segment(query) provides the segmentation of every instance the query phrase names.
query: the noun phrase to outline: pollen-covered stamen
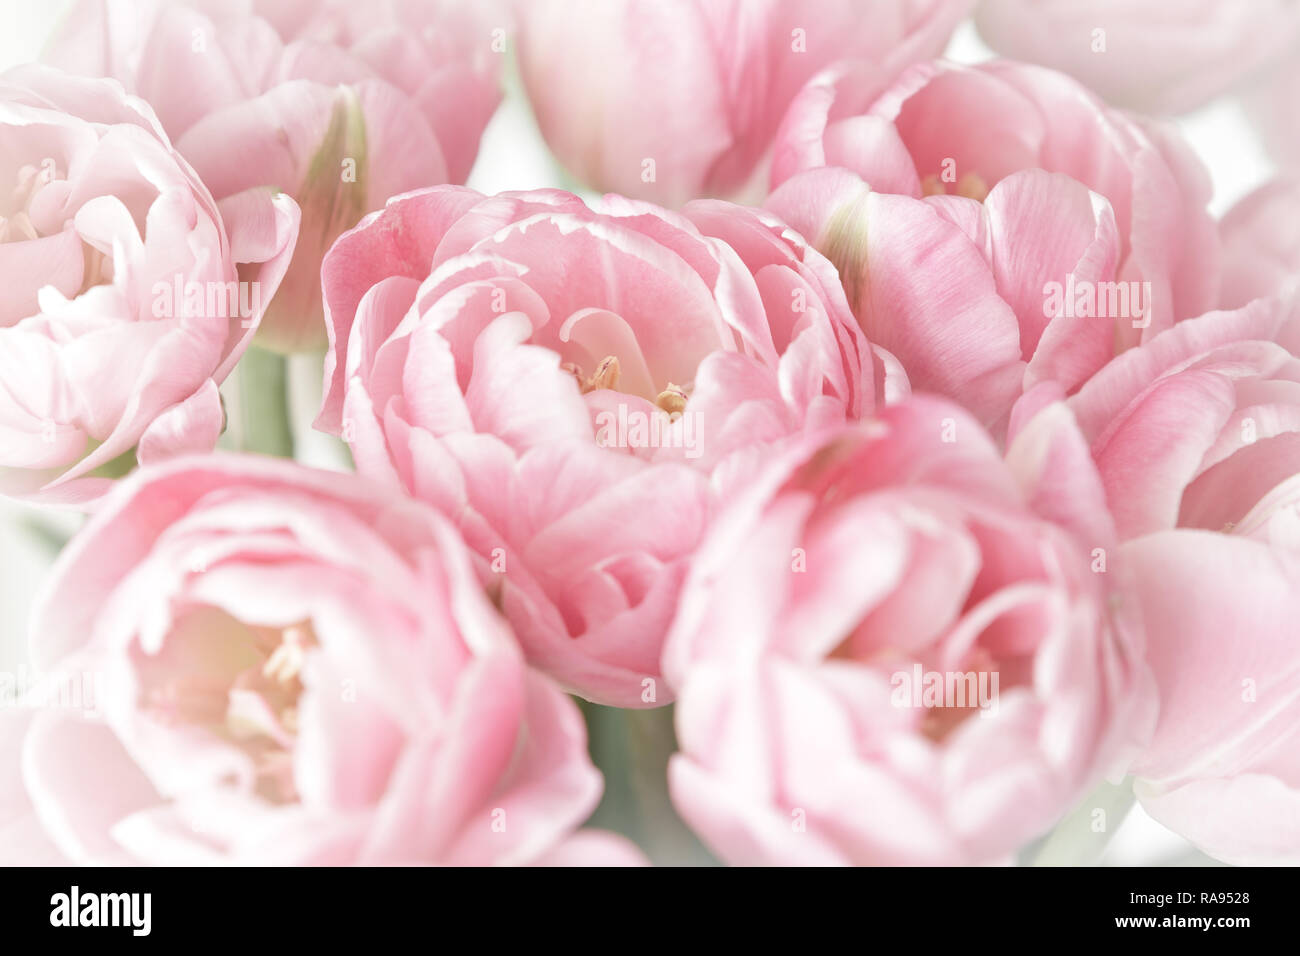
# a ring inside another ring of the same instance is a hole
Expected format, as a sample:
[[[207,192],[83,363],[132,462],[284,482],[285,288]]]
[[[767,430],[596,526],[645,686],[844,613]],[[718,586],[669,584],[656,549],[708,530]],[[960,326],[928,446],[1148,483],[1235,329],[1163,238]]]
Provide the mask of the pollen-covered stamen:
[[[947,192],[946,186],[939,176],[935,174],[930,174],[923,177],[921,181],[921,189],[924,197],[939,195],[945,195]]]
[[[40,238],[26,211],[21,211],[8,218],[0,216],[0,243],[27,241]]]
[[[592,376],[587,382],[584,391],[587,392],[602,389],[616,389],[620,375],[620,367],[618,359],[611,355],[601,360]]]
[[[671,416],[680,415],[685,409],[689,396],[688,392],[681,386],[676,385],[670,382],[667,387],[657,396],[655,404]]]
[[[285,630],[281,641],[268,658],[262,668],[262,675],[273,680],[282,685],[287,685],[296,680],[306,657],[307,651],[318,643],[309,625],[294,625]]]
[[[584,390],[585,386],[585,377],[577,364],[566,362],[560,365],[560,370],[571,375],[577,383],[580,390]]]
[[[947,180],[936,174],[931,174],[922,178],[920,186],[924,197],[951,194],[984,202],[990,190],[985,181],[977,173],[965,173],[954,182]]]
[[[266,798],[276,802],[291,802],[297,798],[293,772],[292,750],[299,727],[299,700],[303,687],[300,677],[309,652],[319,644],[310,622],[284,628],[279,641],[259,669],[243,675],[232,689],[224,727],[232,739],[239,741],[254,759],[257,775],[256,790]]]
[[[7,207],[10,211],[27,209],[36,195],[47,185],[56,179],[58,174],[52,163],[44,163],[39,166],[28,164],[18,170],[14,188],[8,198]]]
[[[958,179],[956,193],[957,195],[983,202],[990,191],[988,186],[979,174],[971,173],[966,173]]]
[[[256,791],[271,801],[284,802],[294,801],[293,758],[299,726],[301,698],[304,692],[303,671],[309,657],[320,644],[309,619],[282,628],[243,623],[212,609],[199,609],[181,622],[164,650],[153,654],[139,653],[141,703],[154,721],[170,726],[187,725],[204,729],[219,739],[244,751],[253,761]]]
[[[618,384],[621,370],[618,359],[614,356],[610,355],[601,360],[594,372],[590,377],[585,376],[580,367],[573,363],[563,363],[560,369],[573,375],[577,382],[580,390],[583,394],[602,389],[615,389]]]

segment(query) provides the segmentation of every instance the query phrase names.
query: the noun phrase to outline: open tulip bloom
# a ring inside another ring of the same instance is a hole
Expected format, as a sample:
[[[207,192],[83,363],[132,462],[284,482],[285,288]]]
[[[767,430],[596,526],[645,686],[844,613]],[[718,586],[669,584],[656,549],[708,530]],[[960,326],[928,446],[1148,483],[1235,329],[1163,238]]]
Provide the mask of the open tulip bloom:
[[[1300,149],[1295,145],[1300,6],[1286,1],[964,0],[70,0],[58,14],[3,7],[0,121],[0,861],[10,865],[903,866],[1197,862],[1300,866]]]

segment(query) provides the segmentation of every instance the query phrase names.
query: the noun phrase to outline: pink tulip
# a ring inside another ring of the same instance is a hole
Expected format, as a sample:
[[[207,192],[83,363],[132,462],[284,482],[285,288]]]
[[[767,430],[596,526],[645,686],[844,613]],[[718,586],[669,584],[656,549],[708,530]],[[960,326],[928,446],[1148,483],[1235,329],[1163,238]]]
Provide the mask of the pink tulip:
[[[1062,404],[1021,431],[1005,462],[977,422],[949,402],[920,397],[883,410],[874,421],[815,434],[774,464],[718,518],[692,566],[665,653],[665,671],[678,693],[677,728],[681,750],[668,767],[674,802],[684,818],[724,860],[736,864],[951,864],[1001,862],[1056,821],[1104,772],[1121,770],[1150,727],[1153,703],[1137,630],[1117,594],[1122,569],[1109,566],[1115,537],[1085,448]]]
[[[1274,511],[1272,543],[1252,536],[1183,530],[1163,532],[1141,538],[1125,547],[1143,613],[1150,662],[1159,688],[1160,718],[1149,747],[1133,767],[1136,792],[1148,813],[1213,857],[1237,865],[1300,865],[1300,696],[1295,692],[1299,657],[1295,626],[1300,613],[1300,489],[1293,481],[1289,506]]]
[[[303,208],[303,235],[288,276],[258,339],[260,345],[286,352],[324,348],[325,340],[320,301],[319,262],[336,237],[393,194],[438,183],[464,181],[475,158],[480,135],[499,100],[498,73],[505,28],[495,4],[410,0],[360,4],[345,0],[185,0],[80,0],[46,56],[68,70],[115,77],[154,106],[175,143],[219,200],[269,185],[292,195]]]
[[[149,108],[115,83],[68,76],[48,67],[26,66],[0,75],[0,148],[16,177],[0,200],[0,486],[0,493],[50,503],[87,505],[105,492],[122,468],[185,451],[212,449],[224,424],[217,387],[242,355],[288,265],[298,228],[298,209],[288,197],[254,189],[218,204],[192,170],[174,151]]]
[[[1152,113],[1177,113],[1190,110],[1233,88],[1268,63],[1276,61],[1300,35],[1300,10],[1289,0],[1252,0],[1246,3],[1199,0],[983,0],[975,18],[982,38],[1001,55],[1053,67],[1069,74],[1114,104]]]
[[[34,613],[31,650],[36,668],[54,682],[94,676],[91,715],[51,703],[32,712],[0,714],[0,753],[20,764],[23,789],[51,844],[73,862],[152,864],[498,864],[632,861],[638,854],[616,837],[588,833],[566,844],[600,798],[601,778],[587,757],[585,730],[577,707],[543,677],[527,670],[506,626],[481,590],[466,549],[448,522],[427,508],[378,491],[356,478],[255,457],[184,458],[141,472],[123,485],[61,556]]]
[[[769,215],[716,201],[694,202],[679,215],[613,195],[591,209],[575,196],[554,190],[484,197],[468,188],[442,187],[398,197],[341,238],[324,261],[323,280],[332,351],[327,355],[325,404],[318,425],[349,441],[359,470],[431,502],[457,519],[531,660],[576,692],[598,702],[643,707],[669,700],[659,684],[659,653],[686,564],[718,498],[748,479],[760,458],[801,430],[868,414],[887,387],[895,395],[907,389],[890,356],[872,354],[847,308],[834,269],[796,234]]]
[[[907,65],[939,54],[957,22],[971,10],[972,0],[714,0],[529,0],[519,4],[521,73],[547,143],[570,172],[593,187],[677,206],[694,197],[761,195],[767,156],[781,117],[800,87],[819,70],[844,57],[860,58],[885,85]]]
[[[1243,91],[1244,104],[1270,154],[1280,166],[1292,172],[1300,171],[1300,124],[1296,123],[1295,104],[1300,98],[1300,30],[1293,34],[1289,51],[1280,58],[1276,65],[1264,73]]]
[[[1041,68],[1008,62],[992,62],[970,67],[935,61],[913,67],[883,93],[871,67],[848,63],[822,73],[801,92],[787,114],[775,147],[772,182],[778,186],[802,170],[839,165],[860,176],[875,192],[937,198],[938,211],[964,230],[995,265],[998,290],[1016,312],[1021,326],[1021,358],[1029,363],[1044,320],[1045,292],[1030,279],[1060,280],[1084,250],[1084,279],[1106,282],[1107,231],[1118,229],[1119,251],[1113,277],[1151,306],[1140,328],[1128,319],[1114,323],[1115,347],[1125,348],[1216,305],[1218,289],[1218,244],[1214,224],[1206,210],[1211,184],[1200,162],[1170,128],[1112,110],[1069,77]],[[932,295],[956,294],[970,267],[960,265],[957,279],[945,272],[956,252],[941,254],[938,269],[919,256],[912,284]],[[839,257],[881,224],[857,221],[845,210],[833,233],[814,241],[823,249],[838,242]],[[1110,204],[1109,214],[1098,210],[1096,199],[1039,175],[1000,195],[997,188],[1020,171],[1036,169],[1068,176]],[[973,360],[977,368],[1000,368],[1009,354],[1004,318],[989,354]],[[931,323],[898,332],[933,354],[941,330]],[[1083,337],[1077,349],[1062,342],[1064,362],[1075,350],[1095,362],[1095,323],[1067,335]],[[1006,258],[990,255],[988,244],[1000,238],[1011,248]],[[1002,208],[980,215],[974,203],[999,198]],[[868,277],[849,280],[868,285],[880,278],[874,269]],[[944,237],[928,236],[914,244],[926,248]],[[1065,228],[1057,235],[1057,215],[1066,216]],[[907,368],[910,356],[901,348],[898,356]],[[885,225],[897,232],[917,226]]]
[[[1149,746],[1130,768],[1140,800],[1151,815],[1216,858],[1241,865],[1300,862],[1299,794],[1296,789],[1295,621],[1300,590],[1300,295],[1294,285],[1288,292],[1184,322],[1112,361],[1067,401],[1088,444],[1123,544],[1118,560],[1130,576],[1124,600],[1140,612],[1160,704],[1159,720]],[[1028,392],[1012,414],[1012,431],[1043,428],[1039,417],[1058,407],[1050,385]],[[1248,238],[1258,199],[1252,199],[1225,224],[1231,261],[1236,238]]]
[[[1276,178],[1257,188],[1233,206],[1220,223],[1224,264],[1220,308],[1237,308],[1258,297],[1272,295],[1281,291],[1300,274],[1300,173]]]
[[[775,191],[765,204],[806,236],[838,265],[851,306],[869,339],[899,357],[914,388],[950,397],[1000,433],[1013,403],[1026,388],[1048,381],[1073,391],[1114,354],[1117,332],[1145,324],[1150,288],[1116,281],[1121,245],[1113,211],[1105,199],[1068,176],[1036,169],[1014,172],[999,181],[982,201],[960,196],[913,197],[873,191],[855,174],[843,168],[821,168],[798,173]]]
[[[1265,525],[1300,469],[1300,289],[1254,302],[1236,311],[1214,312],[1186,322],[1113,360],[1068,400],[1099,470],[1120,535],[1129,538],[1178,527],[1243,533]],[[1028,407],[1017,409],[1012,418],[1030,419]],[[1037,400],[1027,394],[1026,407]]]

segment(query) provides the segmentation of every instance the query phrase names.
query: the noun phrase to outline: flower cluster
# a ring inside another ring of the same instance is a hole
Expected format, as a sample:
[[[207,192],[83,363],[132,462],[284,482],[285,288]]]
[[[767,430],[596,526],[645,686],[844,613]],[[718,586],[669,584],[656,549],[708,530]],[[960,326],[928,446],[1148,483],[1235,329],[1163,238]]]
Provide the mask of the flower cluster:
[[[512,0],[239,0],[80,0],[36,62],[0,73],[0,486],[36,522],[58,508],[89,515],[53,561],[26,628],[32,680],[0,684],[0,856],[9,862],[310,865],[979,864],[1014,862],[1107,781],[1130,789],[1149,815],[1219,861],[1300,863],[1300,239],[1300,179],[1285,170],[1217,217],[1211,172],[1166,116],[1222,95],[1240,97],[1283,167],[1295,160],[1281,114],[1300,18],[1289,3],[1094,4],[985,0],[973,24],[1003,59],[938,60],[973,0]],[[487,189],[477,170],[526,167],[501,111],[503,77],[510,110],[526,102],[566,179]],[[1096,860],[1115,820],[1091,828],[1070,859]],[[328,462],[303,453],[308,429]]]

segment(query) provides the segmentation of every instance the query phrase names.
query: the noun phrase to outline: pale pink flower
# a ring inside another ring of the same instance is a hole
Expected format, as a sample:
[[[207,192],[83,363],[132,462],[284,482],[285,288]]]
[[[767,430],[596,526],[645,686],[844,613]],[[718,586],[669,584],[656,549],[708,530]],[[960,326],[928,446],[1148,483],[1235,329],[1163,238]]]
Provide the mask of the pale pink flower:
[[[573,835],[599,799],[602,779],[587,757],[585,727],[576,705],[547,680],[526,667],[505,623],[483,593],[464,545],[449,523],[426,507],[377,490],[353,476],[321,472],[279,460],[221,455],[182,459],[140,472],[121,486],[61,556],[34,612],[31,648],[35,668],[54,682],[95,677],[82,709],[54,705],[0,714],[0,754],[20,765],[22,790],[51,845],[73,862],[120,864],[502,864],[636,861],[640,856],[620,838],[592,833]],[[4,809],[14,813],[14,788],[6,786]],[[40,842],[27,827],[26,843],[36,852]]]
[[[1290,48],[1273,67],[1264,73],[1243,91],[1242,97],[1248,115],[1253,121],[1269,153],[1280,166],[1293,172],[1300,170],[1300,123],[1296,123],[1295,104],[1300,98],[1300,31],[1296,31],[1292,37]]]
[[[1148,748],[1131,766],[1138,795],[1149,814],[1217,858],[1240,865],[1300,862],[1300,779],[1296,778],[1297,722],[1295,625],[1300,591],[1300,297],[1292,291],[1184,322],[1112,361],[1067,401],[1091,450],[1121,539],[1118,561],[1130,577],[1126,600],[1139,610],[1160,703],[1158,724]],[[1041,408],[1056,409],[1051,385],[1028,392],[1012,414],[1012,430],[1040,427]]]
[[[1300,36],[1300,8],[1288,0],[1251,0],[1245,3],[1204,0],[982,0],[975,19],[982,37],[998,53],[1016,59],[1047,65],[1071,75],[1113,104],[1152,113],[1178,113],[1193,109],[1237,85],[1283,55]]]
[[[649,707],[669,700],[658,680],[660,648],[688,559],[718,499],[746,480],[764,454],[802,429],[868,415],[887,386],[896,394],[907,388],[890,356],[872,354],[853,319],[831,265],[771,215],[716,201],[693,202],[680,215],[612,195],[591,208],[567,192],[543,191],[485,197],[467,188],[441,187],[396,198],[338,241],[324,262],[323,279],[332,350],[327,357],[325,404],[318,424],[350,442],[359,471],[403,488],[457,519],[531,660],[575,691],[599,702]]]
[[[224,424],[217,388],[241,356],[285,273],[298,231],[298,209],[289,197],[254,189],[218,204],[188,164],[174,151],[149,108],[112,81],[73,77],[44,66],[25,66],[0,75],[0,150],[7,158],[8,179],[0,188],[0,493],[51,503],[88,505],[112,484],[111,476],[141,460],[213,447]]]
[[[1237,202],[1222,219],[1219,229],[1223,245],[1223,273],[1220,308],[1237,308],[1258,297],[1274,295],[1300,276],[1300,174],[1290,174],[1271,179]]]
[[[1215,306],[1218,292],[1218,239],[1206,207],[1211,187],[1205,168],[1171,128],[1108,108],[1093,94],[1062,73],[1024,64],[996,61],[967,67],[938,61],[911,67],[890,89],[882,90],[871,67],[845,63],[818,76],[801,92],[785,118],[774,152],[773,186],[806,169],[839,165],[860,176],[874,191],[918,198],[938,195],[941,214],[963,228],[987,255],[993,210],[981,217],[973,204],[987,199],[1003,181],[1021,171],[1038,169],[1071,177],[1109,204],[1114,227],[1093,219],[1103,216],[1084,192],[1056,190],[1068,221],[1060,236],[1055,235],[1049,180],[1039,176],[1015,197],[1004,196],[1003,226],[1021,246],[996,265],[999,286],[1025,325],[1024,308],[1036,305],[1041,327],[1044,290],[1026,280],[1045,270],[1043,278],[1059,281],[1097,229],[1118,229],[1119,250],[1113,279],[1149,290],[1150,313],[1140,329],[1127,320],[1114,323],[1115,347],[1127,347]],[[937,289],[955,281],[938,270],[913,280],[921,289]],[[931,349],[939,328],[931,324],[897,333],[918,338]],[[1027,360],[1037,332],[1031,328],[1020,357]],[[877,223],[849,223],[869,236]],[[853,280],[869,285],[875,273]],[[1052,265],[1042,270],[1040,255]],[[1092,357],[1092,344],[1080,349]]]
[[[1013,403],[1025,390],[1046,381],[1072,391],[1114,355],[1118,333],[1148,323],[1151,288],[1116,280],[1122,246],[1113,211],[1105,199],[1067,175],[1035,169],[1014,172],[999,181],[982,201],[962,196],[913,197],[872,191],[854,172],[832,166],[798,173],[778,188],[765,204],[815,243],[838,267],[851,306],[870,341],[894,353],[905,368],[914,388],[955,399],[1000,434]]]
[[[1293,484],[1289,509],[1276,511],[1271,534],[1239,535],[1187,530],[1159,532],[1126,544],[1123,557],[1132,569],[1147,638],[1147,653],[1158,687],[1161,715],[1149,747],[1132,768],[1136,793],[1149,814],[1215,858],[1238,865],[1300,865],[1300,696],[1295,693],[1300,657],[1295,625],[1300,616],[1300,489]],[[1280,548],[1282,534],[1290,541]]]
[[[395,193],[444,182],[464,182],[474,160],[481,132],[499,102],[500,44],[506,29],[498,4],[449,0],[387,0],[365,3],[342,0],[80,0],[46,53],[50,62],[78,72],[115,77],[153,105],[170,136],[219,200],[267,185],[291,194],[303,208],[302,236],[288,276],[257,341],[280,351],[321,349],[326,344],[320,304],[319,261],[336,237]]]
[[[697,197],[761,197],[767,157],[781,117],[800,87],[820,69],[846,56],[860,59],[886,85],[909,64],[940,54],[954,26],[972,9],[969,0],[668,0],[528,0],[519,4],[519,49],[521,73],[548,145],[572,174],[593,187],[676,206]]]
[[[1124,539],[1178,527],[1245,533],[1267,525],[1300,471],[1300,288],[1253,302],[1238,310],[1214,312],[1183,323],[1113,360],[1068,400],[1098,468],[1119,533]],[[1027,421],[1040,396],[1030,393],[1012,416]]]
[[[681,751],[669,766],[673,801],[685,819],[724,860],[737,864],[951,864],[1001,862],[1058,820],[1104,773],[1120,771],[1149,730],[1153,706],[1139,635],[1118,592],[1123,570],[1111,564],[1114,534],[1087,451],[1060,404],[1021,433],[1004,463],[990,437],[960,408],[938,399],[914,397],[867,422],[809,436],[721,513],[692,566],[665,653],[665,671],[678,693],[677,728]]]

